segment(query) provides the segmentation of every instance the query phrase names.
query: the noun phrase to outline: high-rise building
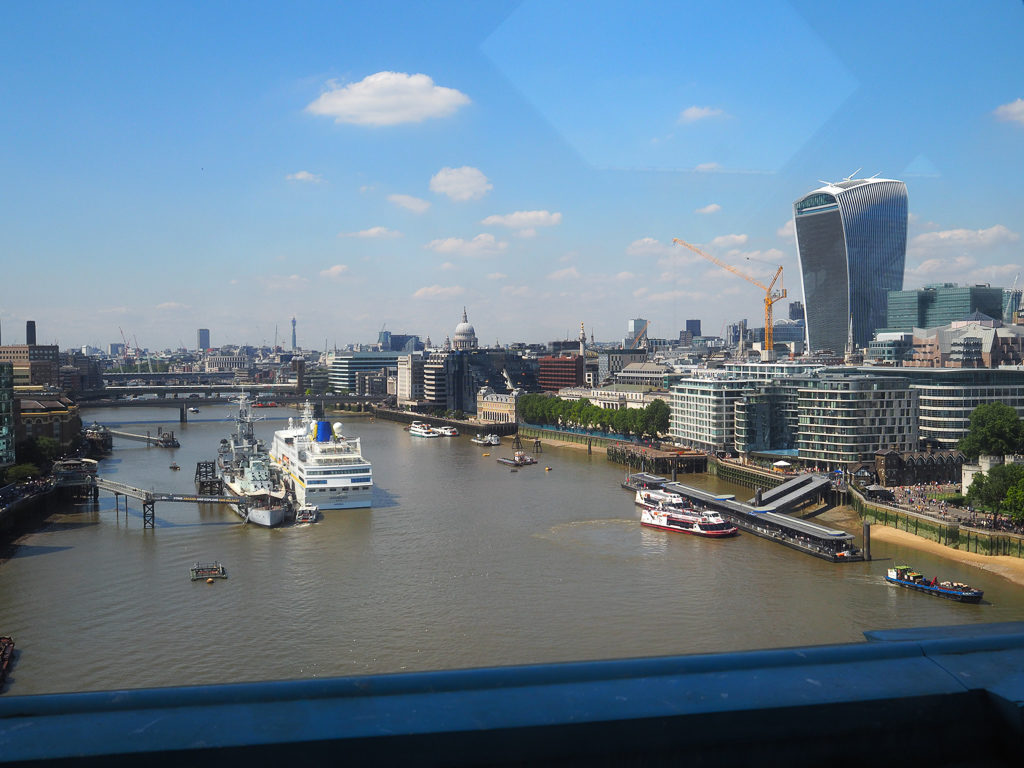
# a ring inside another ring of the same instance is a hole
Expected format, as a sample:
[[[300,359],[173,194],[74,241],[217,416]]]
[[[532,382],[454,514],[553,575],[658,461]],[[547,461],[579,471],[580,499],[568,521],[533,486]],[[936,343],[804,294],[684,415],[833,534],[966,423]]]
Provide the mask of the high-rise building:
[[[701,319],[688,319],[686,321],[685,330],[691,334],[691,338],[694,337],[701,336]]]
[[[627,321],[627,335],[623,340],[623,348],[629,349],[634,348],[646,348],[647,329],[650,321],[642,318],[634,318]]]
[[[788,308],[788,319],[792,321],[802,321],[805,319],[803,302],[797,301],[795,302],[790,302]]]
[[[951,283],[929,285],[918,289],[889,292],[888,298],[886,330],[890,331],[909,332],[916,328],[935,328],[965,319],[978,312],[997,320],[1002,319],[1004,292],[1002,288],[994,288],[988,285],[959,286]]]
[[[298,349],[297,345],[296,328],[296,319],[294,316],[291,320],[292,331],[291,338],[291,349],[294,351]]]
[[[15,452],[15,439],[16,429],[14,407],[14,368],[12,363],[0,362],[0,468],[14,464],[16,459]]]
[[[210,333],[209,329],[201,328],[197,332],[197,349],[200,351],[206,350],[210,348]]]
[[[30,320],[26,322],[26,344],[31,346],[36,344],[36,326],[35,321]]]
[[[828,349],[838,353],[846,349],[850,339],[855,347],[867,347],[874,330],[885,326],[888,292],[902,289],[905,263],[908,209],[906,186],[902,181],[870,178],[846,180],[819,188],[794,202],[794,221],[806,317],[808,350]]]

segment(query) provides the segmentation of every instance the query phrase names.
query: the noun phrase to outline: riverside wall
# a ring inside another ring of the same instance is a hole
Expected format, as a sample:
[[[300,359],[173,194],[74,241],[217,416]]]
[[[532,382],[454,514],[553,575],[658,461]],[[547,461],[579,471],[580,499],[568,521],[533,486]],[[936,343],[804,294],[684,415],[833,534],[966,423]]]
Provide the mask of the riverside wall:
[[[867,501],[859,492],[851,490],[849,503],[865,521],[899,529],[958,550],[991,556],[1008,556],[1024,558],[1024,536],[1000,531],[991,531],[965,526],[955,520],[940,519],[887,505]]]

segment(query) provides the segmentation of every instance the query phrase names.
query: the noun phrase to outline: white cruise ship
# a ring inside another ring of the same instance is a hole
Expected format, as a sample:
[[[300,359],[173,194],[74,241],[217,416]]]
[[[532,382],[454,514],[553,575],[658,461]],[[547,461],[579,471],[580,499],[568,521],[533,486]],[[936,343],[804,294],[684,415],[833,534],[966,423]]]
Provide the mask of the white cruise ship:
[[[271,462],[282,469],[286,483],[293,493],[298,505],[314,505],[322,510],[370,507],[372,499],[372,468],[370,462],[362,457],[359,438],[344,437],[340,421],[331,425],[327,420],[314,420],[311,403],[305,403],[298,425],[291,417],[287,428],[275,432],[270,451]]]

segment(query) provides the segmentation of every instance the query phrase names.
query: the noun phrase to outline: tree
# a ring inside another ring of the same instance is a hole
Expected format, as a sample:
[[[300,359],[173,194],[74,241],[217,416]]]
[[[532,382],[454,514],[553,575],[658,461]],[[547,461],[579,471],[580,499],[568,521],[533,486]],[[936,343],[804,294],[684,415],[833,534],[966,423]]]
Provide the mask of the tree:
[[[967,498],[970,503],[997,513],[1005,510],[1012,513],[1013,505],[1017,504],[1017,496],[1011,497],[1011,489],[1018,485],[1024,485],[1024,465],[1012,464],[994,466],[988,473],[980,473],[976,475],[968,490]],[[1022,495],[1020,500],[1024,502],[1024,495]],[[1024,504],[1019,506],[1024,511]],[[1020,493],[1024,494],[1023,486]]]
[[[971,414],[968,435],[960,441],[959,448],[969,459],[975,459],[980,455],[989,455],[1002,456],[1015,454],[1020,450],[1024,433],[1020,420],[1015,409],[1001,402],[990,402],[978,406]]]
[[[648,421],[653,435],[666,434],[669,430],[671,410],[664,400],[656,399],[647,407],[648,413]]]
[[[1024,480],[1020,480],[1008,489],[1004,504],[1004,509],[1011,519],[1014,524],[1019,525],[1024,523]]]
[[[29,463],[23,463],[9,467],[6,472],[5,480],[9,483],[17,483],[30,478],[40,476],[40,470],[35,464]]]

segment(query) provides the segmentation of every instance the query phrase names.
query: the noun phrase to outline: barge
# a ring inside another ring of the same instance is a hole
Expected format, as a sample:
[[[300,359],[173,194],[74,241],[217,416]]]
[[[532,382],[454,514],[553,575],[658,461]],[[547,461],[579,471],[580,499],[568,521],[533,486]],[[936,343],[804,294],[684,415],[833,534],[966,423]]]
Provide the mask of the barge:
[[[218,560],[210,563],[203,563],[196,561],[190,569],[190,577],[192,581],[219,578],[227,578],[226,568]]]
[[[959,582],[939,581],[936,576],[929,580],[906,565],[897,565],[887,570],[886,582],[935,596],[954,600],[959,602],[972,603],[979,603],[983,596],[983,591]]]

